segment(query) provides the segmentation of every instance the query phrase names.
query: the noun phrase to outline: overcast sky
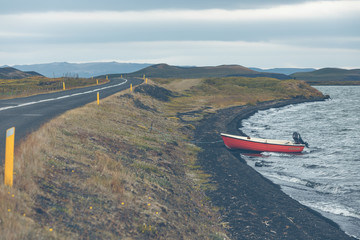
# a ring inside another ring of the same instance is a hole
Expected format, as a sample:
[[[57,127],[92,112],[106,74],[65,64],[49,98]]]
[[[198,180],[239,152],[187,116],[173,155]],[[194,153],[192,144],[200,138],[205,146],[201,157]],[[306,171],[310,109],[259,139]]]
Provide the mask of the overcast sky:
[[[166,63],[174,65],[204,65],[238,64],[248,67],[270,68],[275,67],[329,67],[360,68],[360,0],[307,1],[301,0],[247,0],[243,1],[187,0],[178,1],[164,0],[133,0],[129,1],[117,0],[14,0],[8,1],[0,0],[0,65],[29,64],[55,62],[86,62],[109,61],[144,63]]]

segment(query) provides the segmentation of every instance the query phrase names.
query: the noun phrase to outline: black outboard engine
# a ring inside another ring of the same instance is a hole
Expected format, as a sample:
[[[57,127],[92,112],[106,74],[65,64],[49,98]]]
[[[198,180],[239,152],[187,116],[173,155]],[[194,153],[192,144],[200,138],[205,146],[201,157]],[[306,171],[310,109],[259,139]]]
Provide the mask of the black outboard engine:
[[[293,132],[293,137],[295,144],[303,144],[307,147],[309,147],[308,143],[306,142],[304,142],[299,133],[295,132]]]

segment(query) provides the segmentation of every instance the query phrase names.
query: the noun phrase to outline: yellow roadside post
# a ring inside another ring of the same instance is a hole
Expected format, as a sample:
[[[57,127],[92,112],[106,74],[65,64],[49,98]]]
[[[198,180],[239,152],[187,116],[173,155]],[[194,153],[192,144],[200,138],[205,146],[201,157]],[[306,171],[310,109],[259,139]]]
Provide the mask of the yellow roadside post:
[[[132,92],[132,84],[130,84],[130,92]]]
[[[98,86],[98,79],[96,79],[97,84]]]
[[[13,169],[14,151],[15,131],[15,127],[12,127],[6,131],[6,143],[5,162],[5,167],[4,180],[4,184],[9,186],[12,187],[13,183]]]
[[[100,104],[99,99],[99,92],[97,92],[97,105],[99,105]]]
[[[146,85],[148,80],[146,77],[145,80]]]
[[[146,76],[145,78],[145,74],[143,74],[143,80],[145,80]]]
[[[65,86],[65,82],[63,82],[63,90],[66,90]]]
[[[108,75],[106,75],[106,79],[108,82]]]
[[[123,78],[123,75],[121,73],[121,78]]]

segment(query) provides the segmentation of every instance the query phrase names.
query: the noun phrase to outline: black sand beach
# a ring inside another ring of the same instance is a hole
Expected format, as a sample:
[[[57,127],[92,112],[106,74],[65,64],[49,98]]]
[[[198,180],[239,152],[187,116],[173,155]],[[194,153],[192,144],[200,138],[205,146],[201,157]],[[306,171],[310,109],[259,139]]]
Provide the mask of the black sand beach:
[[[220,132],[239,135],[244,134],[237,129],[241,126],[241,120],[247,118],[259,110],[312,101],[318,101],[324,99],[297,99],[283,100],[260,103],[255,106],[244,106],[234,107],[222,110],[208,116],[197,125],[195,136],[195,141],[203,150],[199,155],[199,161],[204,170],[213,176],[212,183],[217,185],[217,190],[206,193],[211,199],[213,205],[220,207],[224,222],[228,225],[230,233],[233,239],[349,239],[354,239],[344,233],[337,224],[311,209],[301,204],[281,191],[280,187],[261,175],[248,165],[241,157],[240,153],[236,151],[229,151],[220,140]]]

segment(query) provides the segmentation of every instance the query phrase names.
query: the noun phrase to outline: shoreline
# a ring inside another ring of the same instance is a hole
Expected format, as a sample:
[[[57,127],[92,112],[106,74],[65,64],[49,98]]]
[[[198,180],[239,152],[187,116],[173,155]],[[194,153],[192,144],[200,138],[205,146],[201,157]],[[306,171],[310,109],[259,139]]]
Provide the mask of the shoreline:
[[[204,150],[198,154],[199,163],[205,172],[209,173],[212,177],[210,183],[216,185],[217,190],[206,192],[211,200],[211,204],[219,208],[224,222],[233,239],[355,239],[346,234],[336,223],[317,212],[301,204],[284,193],[279,186],[270,181],[248,165],[238,151],[229,151],[220,140],[220,132],[225,132],[230,134],[245,135],[242,131],[238,130],[241,126],[241,121],[249,117],[258,111],[301,103],[325,100],[327,98],[315,98],[309,99],[299,98],[284,100],[278,100],[260,103],[254,106],[238,106],[220,110],[206,117],[197,124],[194,137],[196,144]]]

